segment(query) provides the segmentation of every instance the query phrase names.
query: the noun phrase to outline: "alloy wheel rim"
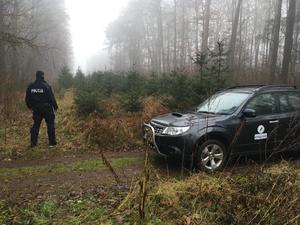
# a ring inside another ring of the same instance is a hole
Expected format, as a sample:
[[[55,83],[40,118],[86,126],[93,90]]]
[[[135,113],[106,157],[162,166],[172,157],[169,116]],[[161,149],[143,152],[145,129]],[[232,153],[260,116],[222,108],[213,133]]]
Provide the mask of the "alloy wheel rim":
[[[203,150],[201,154],[201,164],[207,169],[212,171],[218,169],[222,163],[224,158],[224,153],[222,147],[216,144],[208,144]]]

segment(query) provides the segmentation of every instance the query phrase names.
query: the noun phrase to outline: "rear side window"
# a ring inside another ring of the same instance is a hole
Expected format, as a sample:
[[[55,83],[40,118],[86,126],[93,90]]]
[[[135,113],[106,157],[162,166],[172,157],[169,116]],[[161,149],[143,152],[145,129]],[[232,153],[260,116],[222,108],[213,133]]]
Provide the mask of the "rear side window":
[[[289,93],[289,100],[290,104],[294,111],[295,110],[300,110],[300,93],[298,92],[294,92],[296,93]]]
[[[273,94],[262,94],[253,98],[248,104],[246,108],[253,109],[255,110],[257,115],[265,115],[274,114],[276,111],[276,107],[275,98]]]
[[[285,112],[289,112],[293,111],[292,106],[291,106],[289,101],[289,97],[288,93],[281,93],[279,96],[279,100],[280,112],[285,113]]]
[[[287,93],[282,93],[279,95],[280,111],[283,112],[290,112],[299,111],[300,109],[300,92],[289,92]]]

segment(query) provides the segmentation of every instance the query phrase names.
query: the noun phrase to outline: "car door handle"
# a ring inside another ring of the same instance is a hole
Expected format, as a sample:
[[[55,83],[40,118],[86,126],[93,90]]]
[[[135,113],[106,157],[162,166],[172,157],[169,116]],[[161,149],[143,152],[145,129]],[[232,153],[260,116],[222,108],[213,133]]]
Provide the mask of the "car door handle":
[[[279,123],[279,120],[273,120],[268,122],[271,124],[278,123]]]

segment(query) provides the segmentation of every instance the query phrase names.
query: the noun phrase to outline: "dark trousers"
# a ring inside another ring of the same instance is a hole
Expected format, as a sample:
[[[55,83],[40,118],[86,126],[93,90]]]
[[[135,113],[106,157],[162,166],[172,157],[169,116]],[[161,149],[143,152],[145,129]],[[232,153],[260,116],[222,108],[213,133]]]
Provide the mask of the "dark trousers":
[[[37,145],[39,132],[41,123],[44,118],[45,120],[47,125],[47,129],[49,142],[50,145],[54,145],[56,144],[55,125],[55,115],[53,109],[50,105],[42,105],[33,109],[33,119],[34,123],[31,129],[31,145],[33,146]]]

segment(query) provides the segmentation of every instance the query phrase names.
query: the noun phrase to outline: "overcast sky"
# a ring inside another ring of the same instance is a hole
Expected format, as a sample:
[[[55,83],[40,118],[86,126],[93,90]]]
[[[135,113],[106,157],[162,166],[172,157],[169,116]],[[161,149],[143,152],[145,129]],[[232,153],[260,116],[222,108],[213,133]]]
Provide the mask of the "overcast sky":
[[[86,65],[87,61],[94,55],[101,51],[105,46],[104,42],[105,40],[105,31],[108,24],[118,17],[123,8],[125,8],[129,0],[66,0],[66,4],[69,16],[70,16],[70,25],[72,38],[72,42],[74,57],[75,69],[79,66],[84,70],[86,69]]]

